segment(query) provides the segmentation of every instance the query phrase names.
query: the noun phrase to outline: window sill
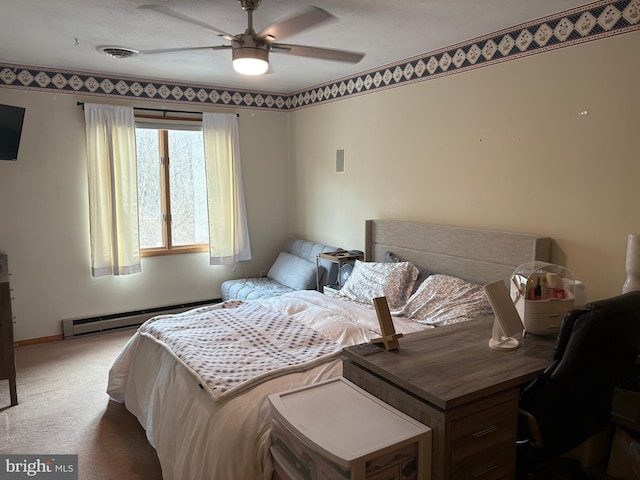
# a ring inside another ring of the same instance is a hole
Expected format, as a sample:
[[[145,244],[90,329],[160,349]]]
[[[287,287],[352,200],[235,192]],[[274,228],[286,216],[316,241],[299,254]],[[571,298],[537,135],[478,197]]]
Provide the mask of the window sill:
[[[208,250],[208,245],[203,244],[201,245],[192,245],[179,247],[165,248],[157,248],[141,249],[140,253],[141,257],[163,256],[167,255],[186,254],[194,253],[207,252]]]

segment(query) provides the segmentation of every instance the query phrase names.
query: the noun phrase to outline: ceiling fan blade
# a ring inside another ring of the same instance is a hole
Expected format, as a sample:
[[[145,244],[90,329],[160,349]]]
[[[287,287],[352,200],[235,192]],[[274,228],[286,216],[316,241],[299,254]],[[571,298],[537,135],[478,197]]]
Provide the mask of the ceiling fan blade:
[[[256,37],[268,43],[279,41],[302,31],[316,26],[327,21],[338,19],[326,10],[313,6],[309,6],[308,8],[297,14],[275,23],[265,28],[256,34]]]
[[[229,45],[221,45],[219,46],[190,47],[172,48],[159,49],[143,50],[139,51],[139,54],[144,55],[177,52],[187,51],[202,50],[217,50],[230,49],[233,47]]]
[[[200,26],[206,29],[214,31],[228,40],[236,39],[236,37],[222,30],[201,21],[185,15],[161,5],[145,4],[136,8],[142,9],[151,10],[183,21],[189,23]]]
[[[325,48],[289,44],[279,44],[273,43],[270,50],[274,53],[281,53],[290,55],[315,58],[342,62],[351,63],[357,63],[366,55],[363,53]]]

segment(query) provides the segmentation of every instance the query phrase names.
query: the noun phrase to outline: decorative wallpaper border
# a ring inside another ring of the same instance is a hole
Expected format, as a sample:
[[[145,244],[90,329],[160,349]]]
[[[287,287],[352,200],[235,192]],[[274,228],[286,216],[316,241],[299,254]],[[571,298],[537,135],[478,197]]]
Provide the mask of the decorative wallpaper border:
[[[466,42],[364,72],[357,75],[289,94],[236,90],[225,88],[188,85],[81,72],[75,72],[17,65],[0,64],[0,87],[90,95],[117,98],[123,97],[186,104],[200,104],[276,110],[291,110],[320,104],[449,75],[530,55],[640,29],[640,0],[604,0],[514,27]]]

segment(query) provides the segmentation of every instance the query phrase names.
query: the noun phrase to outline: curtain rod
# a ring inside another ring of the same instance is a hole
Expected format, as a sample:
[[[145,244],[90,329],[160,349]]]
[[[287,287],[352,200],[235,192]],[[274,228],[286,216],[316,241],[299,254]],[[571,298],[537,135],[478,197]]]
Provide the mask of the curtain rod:
[[[166,115],[168,113],[172,113],[191,114],[200,115],[203,113],[201,112],[186,111],[178,110],[159,109],[139,107],[135,107],[132,109],[137,110],[148,111],[161,112]],[[77,102],[77,106],[81,106],[84,107],[84,102]],[[240,116],[237,112],[236,115],[238,117]]]

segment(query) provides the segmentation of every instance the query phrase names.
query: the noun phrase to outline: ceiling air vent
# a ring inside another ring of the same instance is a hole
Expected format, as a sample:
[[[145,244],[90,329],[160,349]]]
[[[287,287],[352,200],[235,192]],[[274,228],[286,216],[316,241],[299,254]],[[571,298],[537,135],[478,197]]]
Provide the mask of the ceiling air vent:
[[[96,46],[96,50],[108,56],[115,58],[127,58],[138,55],[139,51],[128,48],[123,47],[102,45],[97,47]]]

